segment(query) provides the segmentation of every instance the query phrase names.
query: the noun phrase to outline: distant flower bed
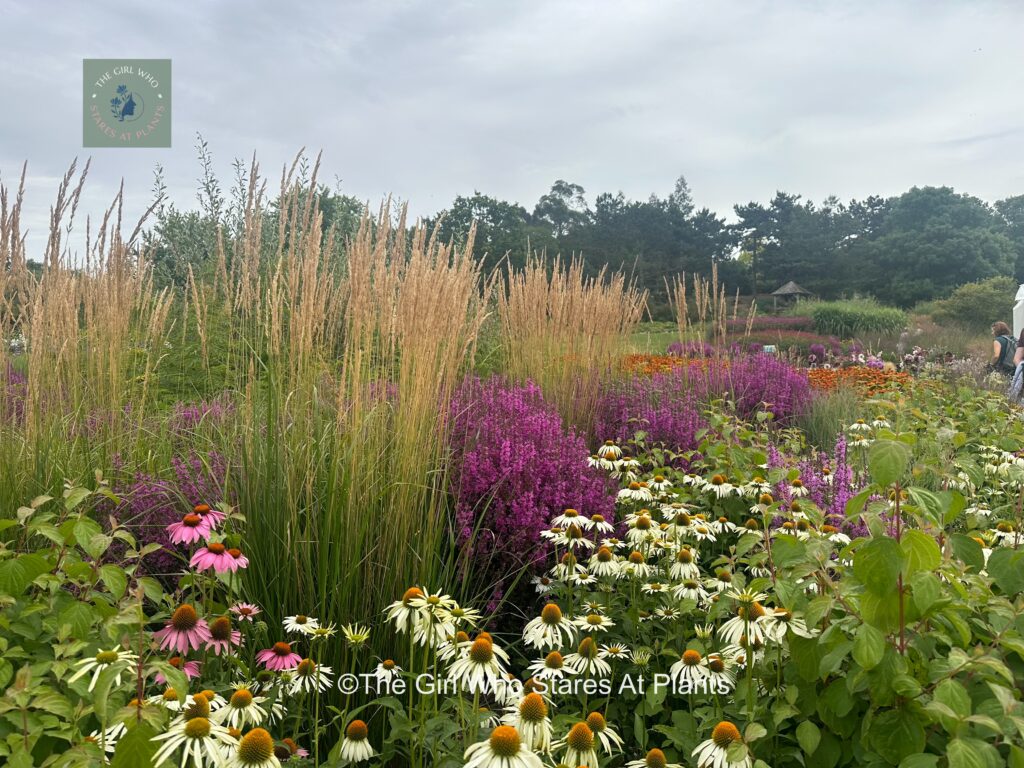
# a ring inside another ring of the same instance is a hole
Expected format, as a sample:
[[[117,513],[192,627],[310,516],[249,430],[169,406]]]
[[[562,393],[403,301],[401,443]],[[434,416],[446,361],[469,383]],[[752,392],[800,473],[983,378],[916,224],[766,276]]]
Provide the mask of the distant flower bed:
[[[749,323],[749,327],[752,332],[767,330],[777,331],[781,330],[800,331],[812,331],[814,327],[814,319],[808,316],[755,316]],[[728,332],[745,332],[748,327],[748,320],[741,318],[726,320],[726,327]]]
[[[858,365],[844,368],[815,368],[807,370],[807,377],[812,388],[822,391],[831,391],[841,386],[848,386],[865,395],[873,395],[890,390],[895,387],[900,388],[911,385],[912,378],[908,373],[892,370]]]

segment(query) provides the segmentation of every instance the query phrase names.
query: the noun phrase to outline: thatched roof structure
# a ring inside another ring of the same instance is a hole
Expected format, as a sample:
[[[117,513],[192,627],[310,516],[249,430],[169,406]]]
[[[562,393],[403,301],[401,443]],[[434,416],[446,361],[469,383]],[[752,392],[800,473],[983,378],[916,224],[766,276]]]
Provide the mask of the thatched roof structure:
[[[811,296],[812,294],[793,281],[790,281],[771,293],[772,296],[780,297],[803,296]]]

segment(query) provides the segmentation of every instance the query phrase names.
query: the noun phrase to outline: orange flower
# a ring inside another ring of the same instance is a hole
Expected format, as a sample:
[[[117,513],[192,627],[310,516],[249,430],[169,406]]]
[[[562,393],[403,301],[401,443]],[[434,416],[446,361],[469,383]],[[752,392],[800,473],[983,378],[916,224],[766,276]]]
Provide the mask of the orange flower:
[[[912,384],[912,377],[907,373],[877,369],[864,366],[826,369],[820,368],[808,369],[808,379],[813,389],[830,392],[840,386],[848,386],[864,396],[872,396],[895,389],[902,389]]]

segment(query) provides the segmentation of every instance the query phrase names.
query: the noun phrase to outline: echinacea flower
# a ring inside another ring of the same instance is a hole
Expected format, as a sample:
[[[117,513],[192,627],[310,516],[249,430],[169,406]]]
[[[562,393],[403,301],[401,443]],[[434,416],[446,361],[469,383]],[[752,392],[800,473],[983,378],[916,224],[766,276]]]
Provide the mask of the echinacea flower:
[[[207,644],[207,648],[213,651],[216,656],[225,653],[230,654],[233,650],[241,645],[242,640],[240,631],[232,628],[230,620],[227,616],[220,616],[209,623],[210,639]]]
[[[174,656],[167,659],[170,666],[183,672],[188,680],[198,677],[200,673],[200,662],[192,660],[186,661],[180,656]],[[158,672],[155,677],[155,682],[159,685],[164,685],[168,682],[162,673]]]
[[[565,747],[564,763],[574,766],[595,766],[599,765],[595,746],[596,742],[593,732],[586,722],[581,721],[573,725],[564,739],[557,743],[556,747]]]
[[[795,635],[805,638],[813,638],[818,634],[817,630],[808,628],[804,620],[785,608],[777,607],[772,610],[767,611],[756,621],[764,626],[766,639],[776,642],[781,642],[786,636],[787,630],[791,630]]]
[[[307,658],[299,662],[294,671],[289,691],[293,695],[312,692],[317,690],[322,692],[330,688],[333,672],[331,667],[318,664],[311,659]]]
[[[87,690],[91,693],[96,685],[100,674],[106,669],[115,667],[119,668],[113,681],[115,686],[121,686],[121,674],[128,665],[137,661],[138,655],[116,647],[109,651],[101,651],[76,663],[79,668],[68,680],[70,684],[92,671],[93,675]]]
[[[571,621],[565,618],[559,606],[554,603],[548,603],[542,608],[540,616],[529,621],[523,631],[524,640],[527,646],[542,650],[546,648],[558,648],[575,641],[575,630]]]
[[[178,721],[170,726],[165,732],[153,737],[153,741],[164,741],[153,757],[153,765],[158,767],[180,748],[182,747],[181,766],[190,765],[194,768],[202,768],[207,765],[220,766],[223,761],[222,750],[226,747],[232,747],[237,743],[226,728],[203,717],[196,717],[191,719]]]
[[[291,616],[285,617],[283,624],[285,631],[297,634],[308,635],[312,633],[319,625],[318,619],[300,614]]]
[[[356,623],[342,626],[341,632],[349,646],[354,648],[358,648],[364,645],[368,640],[370,636],[370,629],[363,625]]]
[[[606,616],[595,613],[591,613],[587,615],[578,617],[573,620],[573,624],[583,632],[594,633],[605,632],[611,627],[615,626],[615,622]]]
[[[211,527],[215,527],[221,523],[226,517],[224,513],[220,510],[212,507],[208,504],[203,503],[193,506],[193,513],[197,514],[205,519],[210,521]]]
[[[696,692],[705,679],[706,673],[703,663],[703,656],[697,651],[689,648],[681,655],[679,660],[670,667],[669,673],[677,684],[681,684],[684,691],[688,693]]]
[[[286,760],[292,757],[308,757],[309,751],[301,747],[292,739],[288,737],[281,739],[282,744],[280,748],[285,750],[287,754],[282,753],[276,748],[275,753],[279,755],[279,759]]]
[[[585,722],[592,731],[600,743],[604,752],[609,755],[622,750],[623,740],[607,722],[602,713],[594,711],[588,715]]]
[[[276,755],[274,741],[269,732],[262,728],[254,728],[243,735],[235,748],[231,749],[228,755],[225,768],[280,768],[280,761]],[[289,746],[289,757],[293,754]]]
[[[184,516],[180,522],[170,524],[166,528],[171,543],[178,544],[192,544],[206,539],[213,528],[211,520],[195,513],[189,513]]]
[[[383,659],[376,667],[373,674],[378,682],[386,684],[390,682],[401,675],[402,669],[392,659]]]
[[[242,602],[231,606],[230,611],[240,618],[240,620],[252,622],[255,616],[261,614],[261,609],[254,604]]]
[[[354,763],[362,762],[371,758],[376,754],[368,739],[368,728],[364,721],[355,719],[346,728],[340,749],[340,757],[344,760]]]
[[[597,644],[591,636],[585,636],[580,643],[576,653],[572,653],[565,656],[564,661],[567,667],[575,674],[602,677],[609,676],[611,672],[611,667],[607,662],[600,658],[600,652]]]
[[[696,768],[751,768],[752,760],[748,753],[739,761],[731,761],[728,756],[729,747],[735,742],[742,741],[739,731],[735,725],[727,721],[722,721],[715,726],[712,732],[711,738],[701,743],[693,750],[692,755],[697,758]]]
[[[420,617],[420,611],[410,603],[414,600],[424,596],[423,590],[415,586],[406,590],[401,600],[391,603],[385,610],[386,619],[395,622],[395,628],[401,633],[413,630]]]
[[[558,651],[552,651],[543,658],[536,660],[529,666],[528,671],[532,676],[538,680],[544,680],[548,679],[555,680],[559,679],[566,675],[574,674],[573,670],[567,667],[563,655]]]
[[[199,571],[212,570],[219,574],[230,572],[235,572],[240,569],[248,566],[248,559],[236,548],[227,548],[222,542],[212,542],[197,550],[190,560],[189,565]]]
[[[493,688],[496,681],[504,675],[505,671],[499,659],[499,655],[504,661],[508,660],[504,652],[494,646],[492,640],[481,633],[472,643],[467,652],[452,665],[448,674],[449,678],[459,682],[462,687],[472,692]]]
[[[649,750],[644,758],[626,763],[625,768],[683,768],[682,764],[674,763],[669,763],[663,751],[656,748]]]
[[[225,726],[242,729],[247,725],[258,725],[267,719],[268,712],[262,705],[267,699],[261,696],[255,696],[250,689],[243,687],[237,687],[229,698],[226,706],[221,708],[214,713],[213,720]]]
[[[552,727],[547,704],[541,694],[536,692],[530,692],[523,696],[520,702],[509,707],[509,713],[503,719],[505,723],[516,728],[528,749],[544,753],[549,753],[551,747]]]
[[[488,739],[469,746],[464,753],[464,768],[544,768],[541,759],[524,745],[519,733],[514,727],[507,725],[496,726]]]
[[[295,668],[301,660],[301,656],[292,651],[289,643],[281,642],[277,642],[271,648],[262,650],[257,653],[256,659],[266,667],[269,671],[283,671]]]
[[[210,632],[206,621],[198,617],[195,608],[188,604],[183,604],[177,608],[164,628],[154,633],[154,638],[159,641],[160,650],[172,649],[181,654],[187,654],[190,649],[197,650],[210,639]]]

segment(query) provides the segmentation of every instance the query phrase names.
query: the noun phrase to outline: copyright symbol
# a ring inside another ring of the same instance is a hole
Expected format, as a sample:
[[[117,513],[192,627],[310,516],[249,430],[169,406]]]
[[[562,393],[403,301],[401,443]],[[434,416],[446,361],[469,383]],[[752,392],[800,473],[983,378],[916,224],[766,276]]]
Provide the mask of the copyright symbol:
[[[359,680],[357,675],[353,674],[344,674],[338,677],[337,685],[340,692],[346,694],[353,694],[357,692],[359,687]]]

